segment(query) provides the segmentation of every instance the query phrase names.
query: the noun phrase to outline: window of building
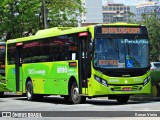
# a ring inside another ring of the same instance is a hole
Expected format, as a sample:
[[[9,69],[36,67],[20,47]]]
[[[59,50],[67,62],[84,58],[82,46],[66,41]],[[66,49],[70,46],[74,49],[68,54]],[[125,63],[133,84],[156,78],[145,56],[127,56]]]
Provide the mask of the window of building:
[[[113,10],[112,9],[112,7],[109,7],[109,11]]]

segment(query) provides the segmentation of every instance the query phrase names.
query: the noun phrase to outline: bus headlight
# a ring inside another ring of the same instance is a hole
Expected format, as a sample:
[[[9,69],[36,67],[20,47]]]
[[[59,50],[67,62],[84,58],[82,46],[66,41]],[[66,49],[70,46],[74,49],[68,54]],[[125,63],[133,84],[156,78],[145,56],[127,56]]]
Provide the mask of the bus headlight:
[[[94,76],[95,80],[101,84],[105,86],[109,86],[108,85],[107,81],[95,75]]]
[[[94,77],[96,81],[101,82],[101,78],[95,75]]]
[[[144,86],[149,82],[151,77],[149,76],[144,80],[143,84]]]
[[[107,81],[102,79],[102,83],[104,86],[108,86]]]

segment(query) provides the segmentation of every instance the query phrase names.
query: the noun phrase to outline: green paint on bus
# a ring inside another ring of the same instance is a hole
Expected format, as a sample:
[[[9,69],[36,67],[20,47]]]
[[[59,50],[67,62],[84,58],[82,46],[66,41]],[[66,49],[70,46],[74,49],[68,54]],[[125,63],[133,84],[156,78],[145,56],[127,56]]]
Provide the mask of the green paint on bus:
[[[53,28],[39,31],[36,35],[7,41],[6,69],[7,87],[10,91],[26,93],[29,101],[43,96],[44,95],[60,95],[66,99],[76,104],[84,101],[86,97],[91,97],[107,96],[111,98],[117,99],[118,102],[125,103],[128,101],[130,95],[139,94],[150,94],[151,84],[149,65],[149,51],[148,47],[149,43],[146,27],[137,24],[118,23],[93,25],[85,27],[62,28]]]

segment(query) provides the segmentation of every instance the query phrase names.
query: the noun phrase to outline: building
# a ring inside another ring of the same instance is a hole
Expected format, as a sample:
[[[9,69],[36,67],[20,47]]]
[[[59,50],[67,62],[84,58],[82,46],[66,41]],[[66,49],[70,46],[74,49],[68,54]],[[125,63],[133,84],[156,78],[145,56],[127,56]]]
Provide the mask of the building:
[[[160,4],[160,0],[145,0],[145,2],[155,2],[156,4]]]
[[[142,17],[142,15],[147,14],[153,14],[151,13],[156,12],[157,13],[157,17],[160,18],[160,4],[157,2],[144,2],[142,3],[137,5],[136,8],[136,17],[138,21],[141,21]]]
[[[85,8],[86,8],[86,12],[87,13],[83,14],[82,13],[81,22],[83,25],[86,24],[92,24],[101,23],[103,22],[102,9],[102,0],[82,0],[82,3]]]
[[[131,14],[136,14],[136,7],[134,6],[125,6],[124,4],[110,3],[111,4],[107,4],[103,6],[103,21],[104,23],[119,22],[128,22],[131,18],[132,17]]]

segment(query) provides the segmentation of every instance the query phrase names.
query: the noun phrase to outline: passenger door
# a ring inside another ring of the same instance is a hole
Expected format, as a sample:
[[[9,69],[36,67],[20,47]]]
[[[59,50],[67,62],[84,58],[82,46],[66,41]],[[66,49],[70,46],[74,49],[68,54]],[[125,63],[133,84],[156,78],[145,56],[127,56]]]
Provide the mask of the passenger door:
[[[20,43],[16,43],[16,48],[15,63],[15,72],[16,74],[15,73],[16,77],[16,92],[22,92],[22,52],[23,44],[21,41]]]
[[[90,37],[89,33],[87,32],[82,32],[84,33],[79,33],[79,66],[78,64],[79,70],[79,93],[82,94],[82,87],[83,89],[84,87],[84,91],[83,93],[85,94],[89,94],[87,93],[88,83],[88,77],[90,76],[91,72],[91,57],[90,50],[89,46],[91,38]]]

